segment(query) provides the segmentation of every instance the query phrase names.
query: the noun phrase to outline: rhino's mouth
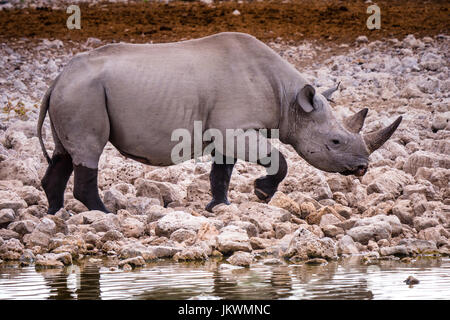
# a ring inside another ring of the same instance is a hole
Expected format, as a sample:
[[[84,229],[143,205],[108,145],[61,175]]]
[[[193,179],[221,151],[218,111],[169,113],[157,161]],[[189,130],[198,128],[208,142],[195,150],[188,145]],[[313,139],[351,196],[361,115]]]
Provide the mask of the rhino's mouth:
[[[352,170],[347,170],[340,172],[342,175],[349,176],[347,175],[363,176],[367,171],[367,166],[358,166],[356,169]]]

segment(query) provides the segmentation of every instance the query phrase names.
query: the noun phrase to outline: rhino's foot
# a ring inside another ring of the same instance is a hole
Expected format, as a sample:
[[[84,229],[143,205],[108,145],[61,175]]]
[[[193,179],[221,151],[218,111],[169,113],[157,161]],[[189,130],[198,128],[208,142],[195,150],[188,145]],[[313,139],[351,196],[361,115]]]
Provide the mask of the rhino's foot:
[[[258,198],[259,199],[263,201],[269,201],[277,190],[278,185],[279,184],[274,182],[272,176],[265,176],[259,178],[255,180],[254,185],[254,192],[255,194]]]
[[[97,184],[98,169],[93,169],[85,167],[81,165],[76,165],[74,172],[74,197],[81,202],[90,210],[97,210],[102,211],[106,213],[111,213],[107,210],[99,196]]]
[[[49,205],[48,214],[52,215],[59,211],[63,207],[64,203],[64,192],[69,178],[73,170],[72,159],[70,155],[66,154],[61,154],[53,156],[45,174],[41,182],[41,184],[46,194],[48,201]]]
[[[276,149],[272,149],[272,155],[274,156],[278,155],[278,171],[274,174],[269,174],[265,176],[259,178],[255,180],[254,185],[254,193],[260,200],[268,202],[276,192],[279,185],[286,175],[288,170],[287,163],[283,155]],[[258,161],[257,162],[268,169],[272,164],[272,162],[264,164]],[[269,170],[266,171],[269,173]]]
[[[214,199],[210,201],[205,208],[207,211],[212,213],[214,207],[220,204],[224,204],[229,205],[230,203],[227,199],[223,200],[216,200]]]
[[[223,160],[218,163],[216,161],[216,157],[221,155],[216,155],[214,150],[214,159],[211,167],[210,178],[211,191],[213,200],[204,208],[211,213],[214,207],[220,204],[224,204],[228,205],[230,204],[227,197],[228,189],[234,165],[236,163],[236,159],[231,159],[233,163],[226,163],[225,159],[218,159]]]

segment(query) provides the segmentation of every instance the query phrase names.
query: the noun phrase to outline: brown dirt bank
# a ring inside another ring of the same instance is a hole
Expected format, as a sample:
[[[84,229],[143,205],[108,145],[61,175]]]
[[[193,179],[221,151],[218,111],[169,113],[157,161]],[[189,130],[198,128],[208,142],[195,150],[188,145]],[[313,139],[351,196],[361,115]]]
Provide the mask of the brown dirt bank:
[[[104,4],[90,6],[86,4],[81,4],[81,30],[67,30],[66,21],[69,15],[65,11],[44,8],[0,11],[0,40],[5,41],[19,37],[36,38],[55,38],[66,40],[83,41],[90,37],[94,37],[109,41],[148,42],[166,42],[199,37],[224,31],[236,31],[249,33],[264,41],[274,40],[278,37],[296,42],[310,39],[338,42],[352,42],[360,35],[365,35],[371,40],[394,37],[402,38],[408,34],[419,36],[431,36],[449,31],[449,14],[450,2],[443,0],[427,1],[425,5],[422,1],[405,0],[393,1],[376,1],[381,10],[381,30],[367,30],[366,24],[368,4],[363,1],[297,1],[286,3],[280,1],[239,3],[234,2],[224,2],[208,5],[197,2],[172,2],[168,4],[146,2],[130,4]],[[231,14],[236,9],[240,11],[240,15]]]

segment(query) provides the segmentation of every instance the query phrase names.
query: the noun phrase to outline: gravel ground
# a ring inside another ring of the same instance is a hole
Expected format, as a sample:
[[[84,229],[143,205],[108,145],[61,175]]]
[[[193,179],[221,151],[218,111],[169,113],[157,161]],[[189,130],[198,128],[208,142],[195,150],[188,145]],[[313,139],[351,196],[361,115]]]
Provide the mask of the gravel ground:
[[[144,42],[166,42],[201,37],[224,31],[234,31],[248,33],[265,42],[281,38],[296,44],[305,40],[320,40],[330,44],[339,43],[352,43],[359,35],[364,34],[372,41],[395,37],[401,39],[410,34],[420,37],[442,34],[449,34],[448,16],[450,8],[450,2],[445,0],[428,0],[425,6],[421,1],[409,0],[382,0],[376,1],[381,11],[381,29],[368,30],[365,23],[368,18],[367,9],[371,2],[360,0],[343,1],[337,0],[314,0],[230,1],[213,1],[209,4],[201,1],[166,1],[116,1],[104,2],[92,1],[86,2],[66,0],[54,0],[23,1],[17,0],[5,5],[12,8],[0,10],[0,39],[24,38],[35,39],[45,38],[65,40],[86,41],[90,36],[109,41]],[[69,16],[66,10],[68,3],[78,3],[81,11],[81,29],[68,30],[65,23]],[[19,4],[11,7],[11,3]]]
[[[210,167],[208,159],[198,163],[192,161],[166,168],[146,166],[123,157],[108,143],[100,162],[99,186],[106,205],[117,214],[89,211],[72,196],[73,178],[69,181],[65,207],[53,216],[46,215],[47,201],[39,183],[47,167],[36,136],[36,122],[40,100],[51,82],[74,54],[104,44],[102,40],[91,38],[84,42],[48,40],[23,39],[0,44],[0,199],[0,260],[20,260],[22,264],[34,263],[39,267],[63,267],[86,255],[107,256],[126,270],[144,265],[148,261],[159,258],[171,258],[175,260],[203,260],[213,256],[231,256],[227,261],[238,266],[250,266],[256,257],[266,255],[292,262],[315,259],[334,259],[342,255],[360,254],[364,263],[379,259],[392,259],[413,257],[419,254],[448,255],[450,251],[450,170],[449,37],[444,35],[419,38],[409,35],[405,38],[370,42],[362,35],[355,44],[330,47],[318,42],[304,41],[294,45],[279,41],[267,43],[283,57],[298,67],[308,80],[320,90],[341,81],[341,89],[334,97],[334,109],[340,118],[366,107],[370,109],[363,131],[369,132],[389,123],[399,115],[403,115],[403,122],[390,140],[370,157],[371,166],[367,174],[360,178],[322,172],[312,167],[300,158],[290,146],[278,145],[288,162],[290,172],[269,204],[263,203],[253,194],[253,181],[265,173],[262,167],[238,161],[230,185],[229,197],[232,204],[218,206],[212,214],[203,209],[210,199],[208,175]],[[53,145],[47,117],[44,128],[46,146],[51,152]]]

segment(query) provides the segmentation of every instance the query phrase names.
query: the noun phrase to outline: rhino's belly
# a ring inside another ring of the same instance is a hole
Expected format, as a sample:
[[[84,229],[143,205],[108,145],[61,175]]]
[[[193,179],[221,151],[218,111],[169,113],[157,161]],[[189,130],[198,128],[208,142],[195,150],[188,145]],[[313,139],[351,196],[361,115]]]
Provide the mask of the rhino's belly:
[[[156,159],[155,157],[151,156],[139,156],[128,153],[117,148],[120,153],[121,154],[126,157],[134,160],[144,164],[155,166],[169,166],[174,164],[171,160],[166,158],[167,157]]]
[[[124,156],[148,165],[161,166],[167,166],[175,164],[177,163],[172,160],[172,151],[178,142],[170,141],[170,136],[163,136],[155,133],[146,137],[145,135],[134,136],[126,132],[114,132],[110,137],[110,141],[118,150]]]

